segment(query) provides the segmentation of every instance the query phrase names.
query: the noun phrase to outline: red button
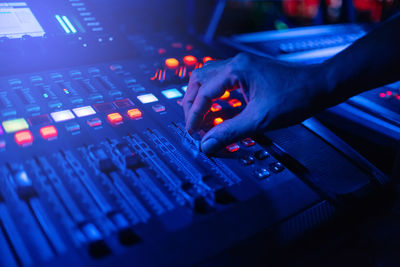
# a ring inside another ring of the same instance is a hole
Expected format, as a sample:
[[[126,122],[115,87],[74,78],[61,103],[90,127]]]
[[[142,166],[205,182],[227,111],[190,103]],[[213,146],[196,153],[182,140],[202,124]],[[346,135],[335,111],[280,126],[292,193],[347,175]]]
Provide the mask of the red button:
[[[229,91],[225,91],[224,94],[219,98],[223,100],[225,99],[228,99],[230,96],[230,92]]]
[[[382,98],[385,98],[386,96],[386,94],[382,92],[378,95]]]
[[[234,108],[239,107],[243,104],[238,100],[236,99],[230,99],[232,100],[228,100],[230,101],[228,102],[230,106]]]
[[[189,66],[193,66],[196,65],[197,61],[197,58],[191,55],[187,55],[189,56],[185,56],[183,59],[183,63],[184,61],[185,65]]]
[[[21,146],[24,146],[29,145],[33,143],[33,137],[32,133],[28,130],[24,130],[24,131],[17,132],[14,136],[14,138],[17,144]]]
[[[123,119],[122,115],[119,113],[110,113],[112,114],[108,114],[107,117],[108,122],[114,125],[116,125],[122,123]]]
[[[212,103],[211,110],[213,112],[217,112],[221,110],[222,109],[221,105],[217,104],[219,103],[214,103],[213,105]]]
[[[56,128],[53,126],[45,126],[47,127],[43,127],[40,129],[40,133],[42,137],[42,138],[47,140],[56,138],[58,136],[58,132]]]
[[[166,67],[170,69],[174,69],[178,68],[179,64],[179,61],[177,59],[173,58],[169,58],[165,60],[165,65],[168,66]]]
[[[251,146],[255,145],[255,141],[254,140],[250,138],[245,138],[247,139],[242,140],[242,144],[246,146],[247,147],[251,147]]]
[[[215,118],[214,121],[214,126],[215,126],[222,123],[224,120],[222,118],[218,117],[219,118]]]
[[[213,59],[211,57],[207,56],[203,58],[203,63],[205,63],[209,61],[212,61]]]
[[[87,120],[87,124],[91,127],[97,127],[102,125],[102,121],[98,118],[94,118]]]
[[[226,148],[228,151],[232,153],[238,151],[240,147],[235,142],[234,144],[228,145]]]
[[[137,109],[132,109],[127,111],[127,115],[128,115],[130,119],[137,119],[142,118],[142,113],[139,109],[135,108]]]

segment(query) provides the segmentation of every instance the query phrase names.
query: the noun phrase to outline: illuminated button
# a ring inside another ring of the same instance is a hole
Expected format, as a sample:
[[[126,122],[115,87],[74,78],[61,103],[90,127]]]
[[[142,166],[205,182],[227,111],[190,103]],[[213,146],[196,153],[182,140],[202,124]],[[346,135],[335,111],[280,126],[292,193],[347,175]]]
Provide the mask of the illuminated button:
[[[165,106],[158,104],[157,105],[153,105],[152,107],[154,111],[158,113],[160,112],[164,112],[166,110]]]
[[[391,96],[392,96],[392,91],[388,91],[387,90],[386,95]]]
[[[179,98],[183,96],[183,94],[176,89],[170,89],[162,91],[162,94],[168,99],[170,99]]]
[[[42,137],[42,138],[47,140],[54,139],[57,137],[58,133],[57,129],[53,126],[45,126],[47,127],[43,127],[40,129],[40,133]]]
[[[87,124],[91,127],[98,127],[102,125],[102,121],[98,118],[94,118],[87,120]]]
[[[166,54],[166,49],[162,48],[158,49],[158,54],[159,54],[161,55]]]
[[[223,100],[225,99],[228,99],[230,96],[230,92],[229,91],[225,91],[224,94],[219,98]]]
[[[127,115],[128,115],[130,119],[138,119],[142,118],[142,113],[139,109],[135,108],[137,109],[132,109],[127,111]]]
[[[265,150],[260,150],[256,152],[255,153],[255,157],[259,160],[263,160],[269,157],[271,155]]]
[[[183,59],[183,63],[184,61],[185,65],[189,66],[193,66],[197,64],[197,58],[191,55],[187,55],[189,56],[185,56]]]
[[[251,147],[251,146],[255,145],[255,141],[254,140],[250,138],[245,138],[247,139],[242,140],[242,144],[247,147]]]
[[[123,119],[122,115],[119,113],[112,113],[107,115],[107,119],[110,124],[117,125],[122,123]]]
[[[81,107],[73,109],[73,111],[77,117],[85,117],[90,116],[96,114],[96,111],[90,106],[84,106],[86,107]]]
[[[71,134],[75,134],[79,132],[81,128],[79,124],[76,122],[70,122],[65,125],[65,127],[67,131],[73,133]]]
[[[382,98],[385,98],[386,96],[386,94],[382,92],[378,95]]]
[[[273,172],[277,173],[282,171],[283,169],[284,171],[284,166],[279,162],[274,163],[270,164],[270,168]]]
[[[270,176],[270,172],[267,169],[263,168],[261,169],[259,169],[255,171],[255,174],[256,178],[261,179],[259,180],[265,179]]]
[[[221,105],[220,105],[217,103],[213,103],[210,110],[213,112],[217,112],[221,110],[222,109]]]
[[[141,103],[145,104],[150,103],[157,102],[158,100],[159,99],[152,94],[143,94],[145,95],[141,95],[137,97]]]
[[[169,58],[165,60],[165,66],[170,69],[175,69],[179,67],[179,61],[177,59],[173,58]]]
[[[238,151],[240,147],[235,143],[227,146],[226,147],[226,148],[228,151],[232,153]]]
[[[14,138],[17,144],[21,146],[25,146],[29,145],[33,143],[33,137],[32,133],[28,130],[23,130],[25,131],[22,131],[15,133]]]
[[[203,63],[205,63],[209,61],[212,61],[213,59],[213,58],[206,56],[208,57],[204,57],[203,59]]]
[[[218,117],[219,118],[215,118],[214,121],[214,126],[215,126],[222,123],[224,120],[222,118]]]
[[[242,106],[242,104],[239,100],[235,99],[230,99],[232,100],[228,100],[230,101],[228,102],[231,107],[236,108]]]
[[[181,90],[182,89],[185,93],[187,90],[188,86],[182,86]]]
[[[17,132],[23,130],[25,130],[29,128],[29,126],[26,120],[22,118],[18,118],[20,119],[17,119],[5,121],[2,124],[3,127],[5,132],[8,133],[12,133]]]
[[[62,111],[54,112],[50,114],[54,121],[57,122],[62,122],[70,120],[75,118],[74,114],[69,110],[66,110]]]

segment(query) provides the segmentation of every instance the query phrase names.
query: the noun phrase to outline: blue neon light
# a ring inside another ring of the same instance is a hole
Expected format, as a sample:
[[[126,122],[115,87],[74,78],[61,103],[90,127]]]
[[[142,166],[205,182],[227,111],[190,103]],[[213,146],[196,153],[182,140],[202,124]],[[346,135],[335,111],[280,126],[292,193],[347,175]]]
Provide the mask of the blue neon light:
[[[70,21],[66,16],[62,16],[62,18],[65,22],[72,32],[72,33],[76,33],[77,31],[75,27],[74,27]]]
[[[70,30],[64,22],[59,15],[55,15],[55,17],[62,27],[67,34],[71,33],[71,31]]]

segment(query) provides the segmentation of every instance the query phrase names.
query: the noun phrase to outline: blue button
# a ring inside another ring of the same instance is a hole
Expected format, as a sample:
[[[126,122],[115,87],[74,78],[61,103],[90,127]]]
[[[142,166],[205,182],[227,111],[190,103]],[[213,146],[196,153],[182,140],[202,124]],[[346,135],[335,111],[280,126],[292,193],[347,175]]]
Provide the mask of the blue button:
[[[178,98],[182,97],[183,95],[181,92],[176,89],[170,89],[162,91],[162,93],[167,99],[171,99]]]

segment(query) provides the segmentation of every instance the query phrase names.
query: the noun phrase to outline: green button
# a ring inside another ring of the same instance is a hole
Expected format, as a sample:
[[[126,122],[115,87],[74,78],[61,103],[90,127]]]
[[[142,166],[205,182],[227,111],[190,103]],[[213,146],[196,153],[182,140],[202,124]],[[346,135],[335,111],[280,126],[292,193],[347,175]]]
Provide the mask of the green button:
[[[29,126],[26,120],[22,118],[18,119],[16,119],[5,121],[2,124],[2,125],[6,133],[12,133],[27,129],[29,128]]]

